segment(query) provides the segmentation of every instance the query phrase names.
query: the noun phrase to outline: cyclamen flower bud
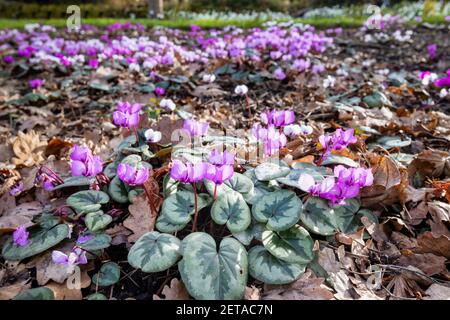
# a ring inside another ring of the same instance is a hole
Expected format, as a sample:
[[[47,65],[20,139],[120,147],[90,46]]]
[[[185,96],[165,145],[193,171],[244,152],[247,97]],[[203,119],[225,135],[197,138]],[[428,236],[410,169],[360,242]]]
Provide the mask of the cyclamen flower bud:
[[[36,89],[42,86],[43,84],[43,80],[39,79],[33,79],[28,82],[30,87],[33,89]]]
[[[248,87],[245,85],[240,85],[236,86],[234,91],[235,93],[236,94],[241,96],[245,96],[248,92]]]
[[[216,76],[213,74],[204,74],[202,78],[202,81],[206,83],[212,83],[216,80]]]
[[[159,104],[160,107],[164,109],[167,109],[171,111],[174,111],[176,107],[175,103],[170,99],[162,99]]]

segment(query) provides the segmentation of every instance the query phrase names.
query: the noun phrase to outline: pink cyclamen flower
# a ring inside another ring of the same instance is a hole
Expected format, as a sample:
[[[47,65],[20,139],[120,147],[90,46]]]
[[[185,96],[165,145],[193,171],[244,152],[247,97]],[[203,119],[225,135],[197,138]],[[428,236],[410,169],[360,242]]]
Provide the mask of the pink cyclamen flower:
[[[4,57],[3,56],[3,61],[8,64],[10,64],[14,62],[14,57],[9,55]]]
[[[148,180],[149,176],[149,170],[146,166],[139,164],[136,167],[129,164],[124,163],[120,163],[117,168],[117,176],[124,182],[131,186],[140,185],[144,184]]]
[[[24,226],[20,226],[16,228],[16,229],[13,233],[13,244],[21,247],[26,246],[31,243],[30,242],[28,239],[29,237],[29,232],[26,231],[26,227]]]
[[[287,110],[273,110],[269,112],[270,113],[265,112],[261,114],[261,120],[264,124],[269,125],[273,125],[277,127],[282,127],[288,125],[289,125],[295,122],[295,115],[293,111]]]
[[[165,93],[166,92],[164,88],[160,87],[156,87],[154,91],[156,95],[161,96],[163,96]]]
[[[101,173],[103,169],[103,163],[99,156],[93,156],[91,151],[89,148],[76,145],[73,145],[71,153],[71,168],[72,176],[77,176],[94,177]]]
[[[39,79],[33,79],[28,82],[30,87],[33,89],[36,89],[42,86],[43,84],[43,80]]]
[[[141,110],[141,105],[138,103],[132,104],[128,102],[118,102],[117,106],[117,110],[113,114],[113,120],[115,124],[124,127],[131,129],[136,128],[139,123],[140,119],[140,115],[139,114]]]
[[[210,164],[206,170],[205,177],[213,182],[217,185],[219,185],[228,180],[231,179],[234,174],[234,170],[233,165],[227,165],[229,164],[218,166],[217,166]]]
[[[277,68],[274,72],[273,74],[275,78],[281,81],[285,79],[286,79],[286,75],[282,68]]]
[[[23,189],[24,185],[23,181],[21,179],[20,181],[11,187],[10,192],[9,190],[10,195],[15,196],[21,193]]]
[[[93,239],[94,238],[93,235],[84,235],[80,234],[77,239],[76,242],[78,244],[82,244],[87,242]]]
[[[210,154],[208,160],[211,164],[219,166],[226,165],[234,165],[235,159],[235,154],[231,152],[223,151],[225,152],[221,153],[215,149],[213,149]]]
[[[355,185],[361,188],[364,187],[371,186],[373,183],[373,175],[371,169],[357,168],[346,168],[341,165],[339,165],[334,168],[334,174],[338,182],[351,186]]]
[[[437,44],[431,44],[427,46],[427,48],[429,59],[433,59],[436,58],[437,52]]]
[[[87,264],[87,260],[86,253],[83,249],[76,247],[74,247],[70,253],[66,254],[63,252],[55,250],[52,253],[52,261],[56,264],[63,265],[67,266],[70,271],[72,271],[76,265],[85,264]]]
[[[190,162],[185,163],[177,159],[173,161],[172,166],[170,173],[171,178],[177,181],[184,183],[194,183],[203,180],[207,174],[207,170],[212,170],[208,163],[201,162],[194,164],[188,163]]]
[[[209,123],[198,122],[194,120],[190,119],[186,119],[183,124],[183,129],[187,130],[191,136],[202,136],[206,135],[209,127]]]
[[[324,159],[334,150],[338,151],[343,149],[347,147],[348,145],[356,143],[358,139],[354,135],[354,129],[343,130],[338,128],[333,135],[328,134],[319,136],[319,142],[324,150],[323,154],[322,159]]]

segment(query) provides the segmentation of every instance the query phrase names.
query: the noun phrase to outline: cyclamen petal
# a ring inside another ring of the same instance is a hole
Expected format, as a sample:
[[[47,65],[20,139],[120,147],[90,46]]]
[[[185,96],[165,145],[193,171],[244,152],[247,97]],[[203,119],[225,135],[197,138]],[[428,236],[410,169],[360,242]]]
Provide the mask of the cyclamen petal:
[[[311,175],[303,173],[304,174],[301,174],[298,180],[298,184],[301,190],[305,191],[306,192],[310,192],[311,190],[315,185],[316,184],[314,179]]]
[[[52,261],[57,264],[67,264],[68,262],[68,256],[64,253],[60,251],[54,250],[52,253]]]

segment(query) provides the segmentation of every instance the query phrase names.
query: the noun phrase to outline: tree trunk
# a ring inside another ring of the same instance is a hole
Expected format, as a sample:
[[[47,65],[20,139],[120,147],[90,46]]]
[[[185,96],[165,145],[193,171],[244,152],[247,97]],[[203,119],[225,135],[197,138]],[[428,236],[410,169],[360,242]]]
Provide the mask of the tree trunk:
[[[148,4],[148,17],[151,18],[162,18],[164,15],[163,4],[163,0],[147,0]]]

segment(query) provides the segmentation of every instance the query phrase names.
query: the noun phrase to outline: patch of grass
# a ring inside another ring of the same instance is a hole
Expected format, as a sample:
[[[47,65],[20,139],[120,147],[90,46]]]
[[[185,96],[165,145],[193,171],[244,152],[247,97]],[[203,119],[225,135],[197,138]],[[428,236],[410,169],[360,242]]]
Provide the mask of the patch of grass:
[[[232,25],[244,28],[260,27],[266,21],[262,20],[215,20],[211,19],[195,20],[171,19],[173,20],[143,19],[136,19],[132,22],[138,22],[146,26],[152,27],[157,26],[186,29],[193,25],[197,25],[203,28],[219,28]],[[331,17],[309,18],[297,18],[293,20],[298,23],[309,24],[318,28],[339,27],[349,28],[352,27],[358,27],[362,25],[367,18],[361,16],[355,17],[345,17]],[[50,25],[60,28],[66,26],[66,19],[61,19],[0,19],[0,28],[23,28],[26,24],[33,23],[38,23]],[[99,26],[104,26],[119,22],[127,22],[131,20],[127,19],[104,18],[89,18],[81,20],[83,24],[89,24]],[[426,22],[435,24],[440,23],[445,23],[445,16],[431,16],[423,19]]]

